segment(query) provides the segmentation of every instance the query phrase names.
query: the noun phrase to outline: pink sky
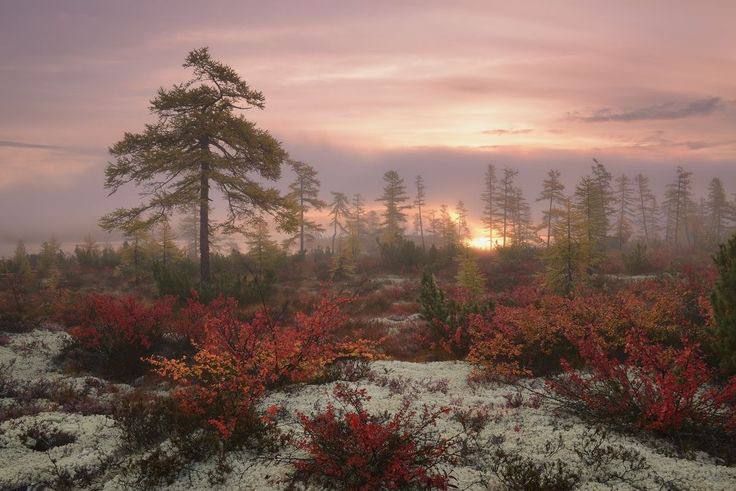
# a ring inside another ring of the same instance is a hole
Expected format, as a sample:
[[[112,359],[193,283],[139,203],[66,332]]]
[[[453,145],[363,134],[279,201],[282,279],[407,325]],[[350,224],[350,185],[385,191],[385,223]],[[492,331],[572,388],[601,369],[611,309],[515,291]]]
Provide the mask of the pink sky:
[[[731,175],[736,151],[736,2],[619,1],[615,2],[207,2],[144,2],[18,1],[0,0],[0,169],[1,241],[39,235],[46,223],[79,231],[93,227],[97,217],[126,198],[104,199],[101,177],[106,149],[128,131],[138,131],[148,119],[147,103],[158,87],[180,81],[188,75],[180,66],[189,49],[207,45],[215,56],[232,66],[267,97],[267,109],[250,116],[281,139],[294,157],[311,162],[321,173],[326,189],[377,196],[382,172],[394,166],[411,182],[418,171],[425,175],[431,198],[454,203],[476,185],[487,161],[519,166],[532,200],[538,191],[540,175],[552,166],[565,167],[571,180],[587,170],[593,155],[624,171],[648,170],[666,175],[679,163],[709,171]],[[6,215],[10,199],[20,199],[19,218]],[[472,210],[481,208],[474,198],[466,198]],[[78,195],[88,191],[87,203]]]

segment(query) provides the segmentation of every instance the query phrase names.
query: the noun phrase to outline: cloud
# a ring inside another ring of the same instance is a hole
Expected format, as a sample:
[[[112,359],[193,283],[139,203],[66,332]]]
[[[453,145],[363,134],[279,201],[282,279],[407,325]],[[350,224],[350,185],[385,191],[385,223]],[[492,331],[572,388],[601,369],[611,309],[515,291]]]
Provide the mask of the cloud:
[[[68,150],[68,148],[60,146],[31,143],[20,142],[5,140],[0,140],[0,147],[15,148],[41,149],[48,150]]]
[[[608,108],[600,109],[587,116],[579,116],[573,113],[573,118],[586,122],[628,122],[650,120],[670,120],[709,115],[724,106],[724,101],[719,97],[707,97],[688,102],[670,102],[643,107],[626,111],[615,112]]]
[[[105,152],[103,148],[83,147],[77,146],[55,145],[36,143],[32,143],[9,140],[0,140],[0,148],[22,149],[41,150],[61,152],[66,152],[78,155],[98,155]]]
[[[530,133],[534,130],[530,128],[514,129],[505,129],[500,128],[496,129],[491,129],[481,132],[486,135],[500,136],[513,135],[526,134]]]

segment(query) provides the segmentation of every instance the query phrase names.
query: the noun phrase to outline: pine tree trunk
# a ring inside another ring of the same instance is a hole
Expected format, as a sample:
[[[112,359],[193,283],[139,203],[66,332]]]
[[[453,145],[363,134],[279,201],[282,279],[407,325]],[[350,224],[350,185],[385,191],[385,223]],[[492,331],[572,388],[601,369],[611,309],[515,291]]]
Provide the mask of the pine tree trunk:
[[[334,256],[335,252],[335,244],[337,233],[337,227],[338,223],[337,220],[337,216],[336,214],[335,218],[333,235],[332,240],[332,253]]]
[[[300,254],[304,254],[305,250],[304,249],[304,198],[303,179],[300,179],[300,250],[299,248]]]
[[[423,231],[423,227],[421,210],[421,206],[418,207],[419,219],[419,225],[420,233],[422,248],[423,252],[425,249],[425,243]]]
[[[205,160],[201,161],[200,173],[200,232],[200,281],[203,285],[209,283],[210,278],[209,223],[208,217],[209,205],[209,184],[208,180],[209,168],[209,163]],[[207,152],[209,148],[208,139],[205,137],[200,140],[200,147],[203,152]]]
[[[551,196],[550,198],[548,214],[548,224],[547,237],[546,246],[548,249],[550,245],[551,229],[552,214],[553,206],[553,199]]]
[[[643,191],[640,183],[639,187],[640,203],[642,214],[642,222],[644,231],[645,239],[645,243],[648,244],[649,242],[649,237],[647,224],[645,203],[644,200]]]

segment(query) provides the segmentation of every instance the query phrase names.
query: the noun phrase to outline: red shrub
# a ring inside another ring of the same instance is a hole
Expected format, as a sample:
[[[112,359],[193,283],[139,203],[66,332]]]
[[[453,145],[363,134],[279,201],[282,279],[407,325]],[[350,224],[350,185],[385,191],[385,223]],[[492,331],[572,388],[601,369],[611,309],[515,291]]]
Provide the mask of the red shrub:
[[[309,454],[309,458],[296,463],[296,478],[306,481],[330,482],[343,488],[360,490],[422,488],[448,489],[450,477],[438,469],[439,464],[446,460],[452,442],[429,432],[441,415],[449,412],[449,408],[431,409],[425,406],[421,412],[411,409],[411,402],[407,399],[396,414],[370,415],[364,407],[364,403],[370,399],[365,390],[337,384],[333,394],[343,407],[337,408],[330,402],[325,411],[312,417],[298,414],[306,436],[299,442],[299,446]]]
[[[693,339],[708,347],[712,331],[710,327],[711,313],[707,299],[708,281],[698,281],[686,276],[681,278],[673,278],[635,282],[616,292],[580,295],[572,299],[542,292],[531,287],[520,288],[510,294],[497,295],[494,313],[484,316],[470,316],[467,327],[471,340],[468,360],[482,366],[486,372],[483,376],[508,376],[543,375],[559,369],[558,360],[563,357],[573,364],[578,364],[576,342],[592,330],[607,353],[623,353],[629,332],[642,332],[650,339],[675,347],[682,347],[682,339]]]
[[[76,342],[74,346],[75,355],[67,357],[87,369],[105,372],[107,375],[124,378],[141,374],[145,366],[140,359],[152,354],[161,344],[165,334],[171,330],[174,320],[173,308],[174,299],[170,297],[161,298],[152,303],[145,303],[131,296],[120,297],[101,294],[87,294],[66,305],[56,313],[56,317],[68,326],[68,332]]]
[[[342,342],[333,334],[345,320],[340,308],[348,301],[343,298],[324,298],[311,314],[297,313],[293,325],[277,325],[267,311],[259,311],[250,322],[241,321],[236,315],[234,305],[228,301],[213,302],[204,312],[203,330],[194,359],[150,359],[159,374],[183,385],[174,393],[182,408],[189,414],[195,414],[217,429],[223,438],[228,439],[237,431],[247,431],[243,424],[252,422],[255,403],[259,401],[267,389],[286,383],[307,380],[318,376],[325,367],[343,357],[371,357],[373,347],[360,341],[347,343]]]
[[[192,292],[191,296],[187,299],[187,304],[179,311],[174,331],[196,345],[200,345],[204,341],[205,333],[205,325],[208,319],[213,317],[226,318],[236,318],[236,313],[238,308],[237,301],[233,298],[221,296],[213,300],[208,304],[204,304],[200,302],[197,292]]]
[[[588,338],[577,343],[582,357],[589,369],[590,373],[580,373],[572,369],[566,361],[562,362],[566,374],[548,382],[551,389],[557,394],[570,402],[574,408],[595,417],[609,418],[616,421],[633,423],[644,429],[671,434],[687,428],[717,428],[730,432],[736,431],[736,377],[721,389],[712,385],[713,373],[703,360],[696,344],[685,342],[683,348],[678,349],[650,343],[642,334],[633,333],[628,336],[626,347],[627,358],[622,362],[608,356],[598,337],[592,334]]]

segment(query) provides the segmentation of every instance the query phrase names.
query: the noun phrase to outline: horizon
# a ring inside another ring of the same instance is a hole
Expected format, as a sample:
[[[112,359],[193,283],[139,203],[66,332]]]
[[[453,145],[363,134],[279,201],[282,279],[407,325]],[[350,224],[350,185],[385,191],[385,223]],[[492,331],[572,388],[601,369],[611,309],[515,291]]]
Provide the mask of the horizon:
[[[735,182],[736,120],[736,56],[732,52],[736,34],[727,24],[736,16],[736,3],[655,2],[623,6],[572,2],[554,6],[532,2],[516,5],[483,2],[449,6],[440,2],[379,6],[352,2],[306,2],[291,6],[245,2],[217,2],[202,16],[195,2],[180,2],[174,11],[161,0],[137,6],[136,12],[120,4],[2,1],[0,7],[2,70],[0,105],[6,113],[0,127],[0,207],[5,210],[0,220],[0,255],[21,240],[34,244],[53,236],[70,243],[91,232],[101,243],[107,236],[95,226],[99,216],[136,200],[133,187],[108,197],[102,186],[107,147],[152,121],[147,105],[157,89],[185,80],[189,73],[180,66],[189,50],[208,45],[214,57],[231,66],[267,98],[265,111],[247,111],[246,116],[280,140],[293,158],[310,163],[319,171],[323,196],[332,191],[363,194],[369,203],[379,195],[382,172],[394,168],[405,179],[410,196],[414,175],[424,175],[430,208],[465,200],[474,229],[479,226],[481,177],[488,162],[520,169],[519,182],[538,219],[535,201],[545,172],[558,167],[569,190],[596,157],[614,173],[649,174],[659,197],[679,164],[693,171],[698,194],[712,177],[721,177],[729,190]],[[284,190],[292,176],[287,170],[276,187]]]

